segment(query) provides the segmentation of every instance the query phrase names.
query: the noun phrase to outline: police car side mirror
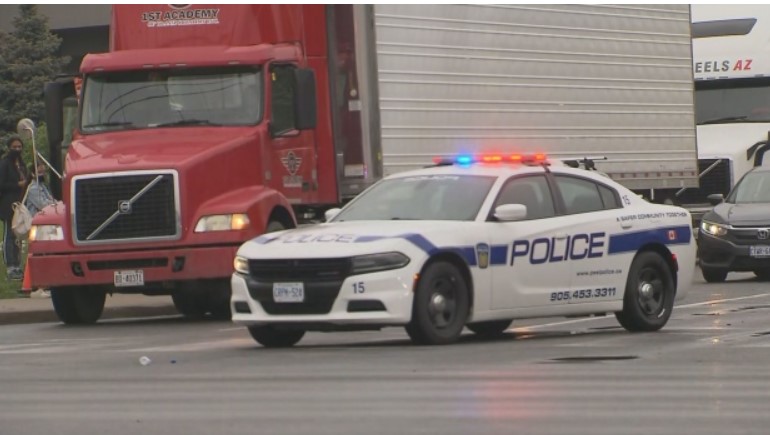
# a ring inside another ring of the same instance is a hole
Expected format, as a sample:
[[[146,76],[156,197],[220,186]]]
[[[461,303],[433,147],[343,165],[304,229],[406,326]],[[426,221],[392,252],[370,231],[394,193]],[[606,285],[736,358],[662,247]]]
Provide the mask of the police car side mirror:
[[[340,208],[333,208],[326,211],[324,215],[326,223],[327,222],[328,222],[332,219],[338,215],[341,210]]]
[[[521,220],[526,218],[527,214],[527,207],[522,204],[505,204],[499,206],[495,208],[494,217],[499,220],[507,222],[510,221],[516,221]]]
[[[711,194],[707,196],[707,200],[708,200],[710,204],[715,206],[723,202],[724,198],[723,194],[719,193],[715,194]]]

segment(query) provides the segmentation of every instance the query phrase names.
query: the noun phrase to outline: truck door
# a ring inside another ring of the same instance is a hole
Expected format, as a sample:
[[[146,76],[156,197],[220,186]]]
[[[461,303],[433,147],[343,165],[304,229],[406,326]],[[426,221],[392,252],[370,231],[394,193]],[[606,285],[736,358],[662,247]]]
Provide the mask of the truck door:
[[[291,203],[314,203],[317,196],[316,159],[312,131],[301,131],[297,130],[295,106],[296,93],[294,77],[295,65],[287,64],[272,64],[269,69],[270,75],[268,81],[270,85],[270,124],[269,128],[272,139],[270,166],[270,179],[267,184],[282,192]]]

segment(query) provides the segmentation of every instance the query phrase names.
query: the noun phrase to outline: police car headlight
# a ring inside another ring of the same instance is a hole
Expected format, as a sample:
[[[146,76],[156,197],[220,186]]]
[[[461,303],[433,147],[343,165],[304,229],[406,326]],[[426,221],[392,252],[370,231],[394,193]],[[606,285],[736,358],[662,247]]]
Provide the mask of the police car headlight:
[[[404,267],[409,263],[410,259],[403,254],[396,252],[390,252],[386,253],[374,254],[354,257],[352,259],[351,275],[384,271],[388,270],[397,269]]]
[[[60,241],[64,239],[63,234],[62,227],[59,225],[32,225],[30,229],[29,236],[29,241]]]
[[[212,215],[201,217],[197,223],[194,231],[197,233],[217,231],[242,230],[247,228],[251,225],[247,214],[238,213],[236,214],[228,214]]]
[[[727,234],[728,230],[726,226],[719,224],[706,221],[701,222],[701,230],[704,232],[713,236],[723,236]]]
[[[236,272],[244,274],[249,274],[249,266],[248,261],[245,257],[236,256],[234,260],[234,268]]]

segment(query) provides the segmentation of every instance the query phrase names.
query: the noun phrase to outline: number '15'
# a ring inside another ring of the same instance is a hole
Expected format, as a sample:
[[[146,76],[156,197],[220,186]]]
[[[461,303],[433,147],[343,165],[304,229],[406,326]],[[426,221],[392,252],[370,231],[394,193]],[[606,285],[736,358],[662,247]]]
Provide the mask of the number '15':
[[[365,287],[364,282],[357,282],[353,283],[353,290],[354,294],[360,294],[365,292]]]

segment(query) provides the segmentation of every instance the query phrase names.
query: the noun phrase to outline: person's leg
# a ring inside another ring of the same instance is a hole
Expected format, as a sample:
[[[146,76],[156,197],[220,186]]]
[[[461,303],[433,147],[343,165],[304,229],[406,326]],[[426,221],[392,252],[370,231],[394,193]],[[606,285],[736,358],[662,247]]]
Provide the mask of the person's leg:
[[[4,225],[3,238],[3,259],[6,266],[8,278],[13,279],[19,279],[18,275],[20,274],[19,267],[19,250],[16,244],[16,239],[14,235],[9,221],[3,221]]]

